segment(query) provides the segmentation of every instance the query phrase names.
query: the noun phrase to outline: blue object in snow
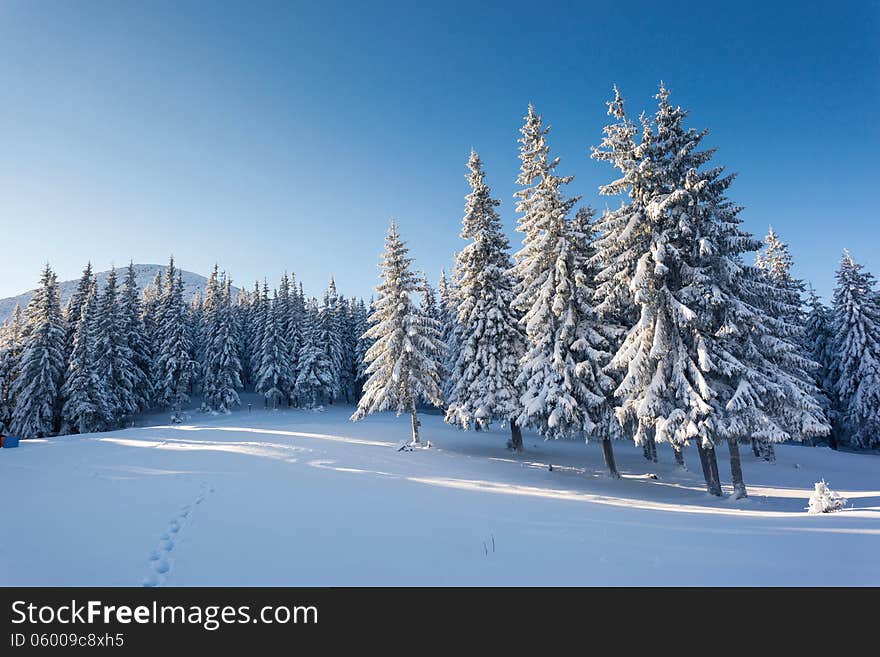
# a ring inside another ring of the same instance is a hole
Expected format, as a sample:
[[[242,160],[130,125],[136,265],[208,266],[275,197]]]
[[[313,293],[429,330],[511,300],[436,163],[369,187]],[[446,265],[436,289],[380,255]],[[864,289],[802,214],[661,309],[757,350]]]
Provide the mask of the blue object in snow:
[[[3,436],[2,443],[2,448],[17,448],[19,445],[19,438],[14,436]]]

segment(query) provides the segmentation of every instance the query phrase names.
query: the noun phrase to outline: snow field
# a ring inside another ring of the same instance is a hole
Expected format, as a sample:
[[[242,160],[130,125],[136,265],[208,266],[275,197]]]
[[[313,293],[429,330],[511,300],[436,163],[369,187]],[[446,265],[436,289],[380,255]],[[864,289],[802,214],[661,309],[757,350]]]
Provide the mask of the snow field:
[[[0,525],[0,585],[303,585],[880,585],[876,548],[880,527],[880,493],[877,456],[786,445],[778,446],[778,463],[762,463],[743,450],[747,500],[708,496],[694,450],[687,450],[688,471],[677,470],[670,450],[661,446],[659,464],[646,462],[640,450],[622,441],[615,443],[622,481],[606,476],[599,446],[570,441],[549,441],[526,432],[524,454],[505,450],[506,431],[460,432],[444,424],[438,415],[422,415],[423,435],[434,447],[398,452],[395,446],[409,435],[409,420],[387,412],[349,423],[352,407],[334,406],[321,413],[299,410],[239,412],[221,416],[193,413],[183,426],[163,424],[112,432],[26,441],[17,450],[0,450],[0,476],[6,497]],[[850,501],[841,513],[810,515],[805,510],[816,481],[823,479]],[[723,482],[730,482],[725,449],[718,451]]]

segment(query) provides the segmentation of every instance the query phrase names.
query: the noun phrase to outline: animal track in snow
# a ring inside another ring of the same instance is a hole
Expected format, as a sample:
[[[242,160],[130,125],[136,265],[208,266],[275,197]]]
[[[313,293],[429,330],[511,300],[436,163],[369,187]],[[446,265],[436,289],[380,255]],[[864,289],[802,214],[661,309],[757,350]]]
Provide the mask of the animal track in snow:
[[[202,482],[199,495],[192,502],[181,507],[180,513],[169,521],[166,531],[160,535],[157,548],[151,551],[148,558],[150,572],[142,581],[143,587],[156,587],[162,585],[173,568],[173,559],[169,558],[176,545],[175,541],[186,524],[191,512],[195,506],[201,504],[206,498],[206,493],[213,493],[215,489]]]

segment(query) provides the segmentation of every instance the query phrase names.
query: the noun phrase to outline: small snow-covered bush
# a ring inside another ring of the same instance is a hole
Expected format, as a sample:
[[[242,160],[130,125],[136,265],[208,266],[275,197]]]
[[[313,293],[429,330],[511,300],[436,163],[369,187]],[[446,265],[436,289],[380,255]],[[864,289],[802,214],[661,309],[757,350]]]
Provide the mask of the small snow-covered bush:
[[[824,480],[816,483],[814,492],[809,500],[808,512],[813,514],[818,513],[827,513],[837,511],[843,508],[847,500],[840,495],[829,488]]]

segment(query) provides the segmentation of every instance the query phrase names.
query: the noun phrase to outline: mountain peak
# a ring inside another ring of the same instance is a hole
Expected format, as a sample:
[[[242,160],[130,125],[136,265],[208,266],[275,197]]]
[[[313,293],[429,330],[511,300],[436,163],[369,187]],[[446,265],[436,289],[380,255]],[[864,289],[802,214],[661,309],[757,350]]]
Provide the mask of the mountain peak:
[[[206,277],[196,273],[181,269],[184,291],[184,299],[188,301],[197,293],[204,293],[207,281]],[[154,280],[157,272],[165,273],[166,265],[143,263],[135,263],[134,267],[138,286],[141,291]],[[35,290],[29,290],[18,295],[0,299],[0,324],[11,316],[17,303],[24,309],[27,305]],[[59,286],[62,309],[76,288],[79,278],[59,282]],[[109,270],[94,273],[100,289],[105,284]],[[117,266],[116,269],[121,281],[128,264],[121,266]],[[233,295],[238,292],[237,288],[233,288]]]

